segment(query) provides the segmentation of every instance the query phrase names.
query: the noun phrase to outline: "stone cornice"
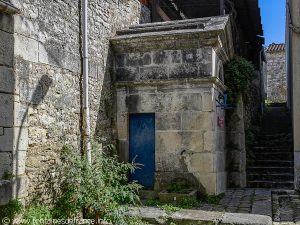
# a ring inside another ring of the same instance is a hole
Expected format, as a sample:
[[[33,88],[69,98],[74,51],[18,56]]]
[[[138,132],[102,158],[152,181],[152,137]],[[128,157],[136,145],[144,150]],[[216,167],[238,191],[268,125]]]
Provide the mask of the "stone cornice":
[[[156,23],[133,26],[127,30],[119,31],[117,36],[110,40],[114,51],[118,53],[142,52],[160,50],[166,49],[170,50],[183,49],[200,48],[204,46],[210,46],[214,48],[219,56],[225,62],[231,58],[234,54],[232,44],[232,32],[230,22],[230,16],[225,16],[213,17],[187,20]]]
[[[185,84],[195,84],[212,85],[216,85],[222,92],[226,91],[227,88],[218,77],[211,77],[209,78],[189,79],[184,79],[164,80],[154,80],[134,81],[120,81],[115,83],[116,87],[121,87],[140,86],[151,86],[168,85],[172,85],[172,84],[176,85]]]

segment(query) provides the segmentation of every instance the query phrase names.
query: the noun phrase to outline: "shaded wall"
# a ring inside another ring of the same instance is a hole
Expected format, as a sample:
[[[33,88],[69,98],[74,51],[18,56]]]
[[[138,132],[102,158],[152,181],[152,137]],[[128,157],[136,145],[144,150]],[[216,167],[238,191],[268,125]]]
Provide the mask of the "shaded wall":
[[[25,153],[16,159],[18,171],[22,171],[27,182],[24,188],[29,194],[27,200],[34,198],[41,198],[46,200],[51,197],[44,191],[48,179],[54,179],[53,169],[57,165],[60,150],[66,143],[80,149],[81,135],[80,129],[81,125],[81,72],[80,1],[69,1],[27,0],[25,1],[13,1],[16,6],[20,8],[20,14],[14,16],[14,29],[10,31],[15,39],[10,48],[14,49],[12,62],[8,65],[14,69],[14,79],[18,80],[16,90],[19,94],[18,99],[18,107],[11,108],[9,113],[17,115],[20,124],[25,130],[27,136],[20,136],[21,133],[15,130],[19,136],[18,148]],[[109,38],[113,36],[118,29],[142,22],[149,22],[150,12],[137,1],[118,0],[106,1],[90,1],[89,8],[89,43],[90,63],[89,67],[90,83],[90,95],[91,125],[92,135],[99,141],[105,144],[113,142],[113,125],[112,113],[108,113],[111,109],[112,96],[110,71],[111,61],[109,54]],[[3,16],[0,21],[4,21]]]
[[[266,83],[267,101],[277,103],[283,103],[287,101],[287,81],[286,64],[286,60],[285,51],[281,51],[279,52],[266,52],[267,62],[267,70],[265,80],[266,78]]]

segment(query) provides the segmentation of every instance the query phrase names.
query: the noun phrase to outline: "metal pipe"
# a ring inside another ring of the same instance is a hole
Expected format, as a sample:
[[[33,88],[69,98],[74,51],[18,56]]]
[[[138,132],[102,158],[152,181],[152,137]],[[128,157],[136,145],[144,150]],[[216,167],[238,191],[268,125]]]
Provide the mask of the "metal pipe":
[[[82,58],[83,72],[82,70],[83,76],[83,144],[87,159],[87,163],[91,164],[91,152],[90,131],[90,121],[89,100],[89,74],[88,65],[89,61],[88,48],[88,0],[82,0]]]
[[[224,0],[220,0],[220,15],[225,15],[225,5]]]
[[[19,12],[20,10],[18,8],[7,2],[2,0],[0,0],[0,12],[3,12],[9,14],[14,14]]]

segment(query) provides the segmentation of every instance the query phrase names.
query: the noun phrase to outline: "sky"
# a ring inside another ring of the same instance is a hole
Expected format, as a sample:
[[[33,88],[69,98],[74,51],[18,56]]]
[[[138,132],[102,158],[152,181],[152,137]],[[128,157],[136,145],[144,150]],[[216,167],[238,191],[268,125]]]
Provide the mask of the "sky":
[[[285,41],[285,15],[286,11],[285,10],[286,6],[285,4],[286,0],[259,0],[260,7],[261,9],[262,21],[265,39],[265,45],[268,45],[274,42],[275,43],[284,43]]]

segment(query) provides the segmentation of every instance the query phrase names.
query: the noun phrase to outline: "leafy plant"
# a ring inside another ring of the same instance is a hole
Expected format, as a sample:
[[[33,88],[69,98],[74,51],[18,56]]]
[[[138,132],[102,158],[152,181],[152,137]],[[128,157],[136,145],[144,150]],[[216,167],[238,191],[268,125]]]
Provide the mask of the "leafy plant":
[[[157,206],[161,205],[161,201],[160,203],[159,199],[147,199],[144,204],[146,206]]]
[[[2,180],[11,180],[15,177],[14,176],[11,172],[6,172],[8,171],[4,172],[3,177],[2,175]]]
[[[31,225],[43,225],[42,221],[48,220],[53,218],[51,212],[51,211],[48,206],[39,204],[35,204],[31,206],[30,206],[25,212],[23,216],[24,221],[28,221],[27,222],[28,225],[29,220]]]
[[[220,194],[218,195],[205,195],[202,200],[204,202],[210,204],[219,204],[219,203],[224,196],[224,194]]]
[[[4,218],[6,217],[10,219],[10,221],[14,221],[12,220],[16,217],[15,216],[22,212],[23,206],[21,202],[17,200],[11,200],[8,204],[1,206],[0,207],[0,225],[6,225],[8,224],[3,224],[2,218]]]
[[[189,197],[185,197],[187,198],[180,199],[177,203],[176,206],[180,208],[187,209],[196,208],[194,207],[199,207],[201,206],[201,202],[198,201],[193,198]]]
[[[237,57],[235,58],[225,65],[224,75],[225,79],[225,83],[228,88],[229,100],[231,102],[236,102],[236,101],[238,94],[242,94],[246,93],[253,79],[257,76],[256,74],[254,65],[252,63],[241,57]]]
[[[190,193],[194,188],[193,186],[188,180],[180,178],[176,178],[178,179],[174,179],[167,188],[167,191],[170,193]]]
[[[165,205],[161,205],[160,208],[165,211],[167,215],[171,215],[171,214],[175,213],[175,212],[180,210],[181,209],[171,204],[163,204]]]
[[[133,172],[136,167],[132,164],[118,162],[117,156],[106,156],[96,145],[92,151],[94,156],[92,165],[88,165],[85,157],[81,157],[75,150],[69,147],[64,147],[62,154],[62,165],[60,170],[61,178],[61,195],[58,200],[54,211],[53,212],[56,218],[60,217],[71,218],[83,209],[85,217],[94,219],[97,221],[104,220],[113,224],[124,225],[129,224],[130,218],[126,216],[127,210],[126,204],[135,204],[140,201],[137,194],[141,186],[135,182],[129,183],[127,179],[127,172]]]

